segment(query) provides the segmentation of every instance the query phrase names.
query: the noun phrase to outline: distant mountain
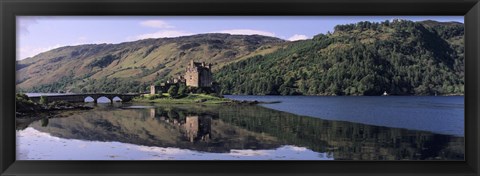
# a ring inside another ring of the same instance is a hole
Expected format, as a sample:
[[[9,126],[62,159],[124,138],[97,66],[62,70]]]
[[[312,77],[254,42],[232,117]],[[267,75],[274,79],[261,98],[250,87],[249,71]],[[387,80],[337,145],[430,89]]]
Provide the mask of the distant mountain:
[[[67,46],[51,50],[17,62],[17,88],[24,91],[35,92],[126,92],[137,92],[145,89],[148,85],[165,80],[175,75],[183,74],[185,67],[190,60],[209,62],[214,64],[213,69],[217,70],[229,63],[244,59],[254,55],[264,54],[272,52],[282,45],[285,41],[277,38],[255,35],[204,34],[172,38],[149,39],[117,44],[95,44],[75,46]]]
[[[395,20],[378,23],[366,22],[336,26],[333,33],[316,35],[313,39],[294,42],[270,54],[260,55],[225,66],[215,74],[216,80],[220,83],[223,94],[283,95],[380,95],[385,92],[395,95],[409,95],[464,94],[464,27],[462,23],[427,21],[415,22],[404,20]]]

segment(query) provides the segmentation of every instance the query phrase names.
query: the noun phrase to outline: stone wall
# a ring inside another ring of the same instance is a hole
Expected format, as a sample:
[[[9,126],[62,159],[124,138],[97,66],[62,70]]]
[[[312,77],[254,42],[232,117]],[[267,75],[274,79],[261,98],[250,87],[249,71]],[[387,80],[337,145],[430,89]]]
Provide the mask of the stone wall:
[[[187,86],[194,87],[198,87],[200,86],[199,81],[200,83],[199,79],[200,73],[195,70],[187,70],[185,77],[186,83]]]
[[[213,79],[212,76],[212,74],[209,69],[203,68],[205,69],[201,69],[200,76],[200,87],[211,87]]]

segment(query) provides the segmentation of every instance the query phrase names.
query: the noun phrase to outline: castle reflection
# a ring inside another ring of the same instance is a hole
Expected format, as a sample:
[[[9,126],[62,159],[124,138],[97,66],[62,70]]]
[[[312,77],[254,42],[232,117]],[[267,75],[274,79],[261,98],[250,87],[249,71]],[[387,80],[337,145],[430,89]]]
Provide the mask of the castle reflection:
[[[187,116],[186,118],[186,122],[184,125],[186,133],[186,135],[190,142],[199,141],[203,141],[208,142],[211,138],[211,122],[212,118],[211,117],[199,116]]]
[[[178,112],[171,112],[166,115],[160,115],[158,119],[167,123],[171,123],[174,125],[179,125],[183,127],[185,135],[188,141],[193,142],[201,141],[208,142],[211,138],[211,132],[212,116],[208,115],[189,115],[185,116],[185,121],[182,117]],[[156,108],[150,109],[150,118],[154,119],[157,118]],[[170,114],[170,116],[167,115]]]

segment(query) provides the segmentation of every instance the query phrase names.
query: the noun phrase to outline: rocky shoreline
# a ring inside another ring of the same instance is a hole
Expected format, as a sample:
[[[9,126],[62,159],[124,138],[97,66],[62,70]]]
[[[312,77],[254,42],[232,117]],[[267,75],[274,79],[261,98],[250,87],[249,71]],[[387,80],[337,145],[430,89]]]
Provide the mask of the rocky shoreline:
[[[38,108],[32,107],[29,109],[17,109],[16,113],[17,117],[24,117],[28,116],[32,114],[45,113],[58,111],[69,110],[86,110],[93,109],[92,107],[76,104],[69,104],[71,105],[52,106],[42,107]]]
[[[24,94],[17,94],[16,97],[16,117],[19,118],[29,117],[32,115],[40,113],[49,113],[57,111],[68,110],[83,110],[94,109],[91,107],[89,107],[82,104],[77,104],[61,101],[56,101],[47,103],[47,102],[40,103],[34,102],[30,99]]]

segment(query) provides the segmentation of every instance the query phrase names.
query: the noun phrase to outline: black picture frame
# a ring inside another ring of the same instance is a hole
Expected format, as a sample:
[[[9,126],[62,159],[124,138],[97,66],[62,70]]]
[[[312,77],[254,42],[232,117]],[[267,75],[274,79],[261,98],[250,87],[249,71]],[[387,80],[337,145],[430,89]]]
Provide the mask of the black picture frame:
[[[0,0],[0,35],[1,43],[0,52],[1,56],[0,63],[0,137],[0,175],[123,175],[239,175],[451,175],[478,176],[480,167],[479,112],[479,99],[480,37],[480,4],[478,0],[227,0],[163,0],[159,1],[146,0]],[[147,161],[15,161],[15,80],[16,30],[15,19],[16,15],[30,15],[34,16],[49,15],[123,15],[226,15],[306,15],[465,15],[465,67],[466,71],[465,80],[465,161],[305,161]]]

